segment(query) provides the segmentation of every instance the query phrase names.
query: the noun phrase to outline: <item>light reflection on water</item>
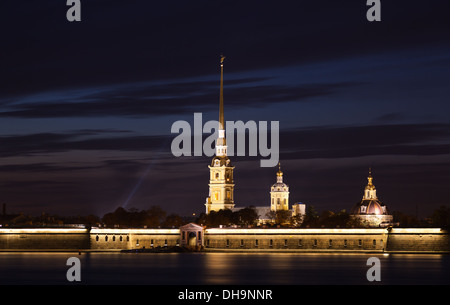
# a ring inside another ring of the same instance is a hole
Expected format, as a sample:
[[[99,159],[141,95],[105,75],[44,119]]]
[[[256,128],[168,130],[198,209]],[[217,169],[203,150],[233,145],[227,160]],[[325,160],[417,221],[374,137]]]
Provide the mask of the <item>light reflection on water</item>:
[[[249,285],[265,285],[350,284],[374,284],[367,281],[366,273],[370,266],[365,265],[370,256],[377,256],[381,262],[381,284],[450,284],[450,256],[437,254],[417,255],[410,254],[406,255],[396,254],[387,255],[379,254],[338,254],[272,253],[173,253],[169,254],[143,253],[79,253],[14,253],[0,252],[0,284],[67,284],[66,273],[70,266],[66,266],[67,259],[73,255],[81,259],[81,282],[85,284],[157,284],[168,285],[172,284],[183,285],[228,285],[232,284]]]

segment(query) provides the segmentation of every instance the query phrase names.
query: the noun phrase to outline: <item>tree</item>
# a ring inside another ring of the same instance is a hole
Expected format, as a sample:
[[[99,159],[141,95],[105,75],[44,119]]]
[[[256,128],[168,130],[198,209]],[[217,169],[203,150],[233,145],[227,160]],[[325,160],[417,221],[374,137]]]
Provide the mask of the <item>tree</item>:
[[[108,226],[113,226],[117,225],[122,226],[127,226],[129,222],[128,216],[128,212],[123,208],[119,206],[114,212],[105,214],[102,219],[103,222]]]
[[[290,224],[292,212],[289,210],[278,210],[280,211],[276,211],[275,223],[278,225],[288,225]]]
[[[179,227],[185,224],[185,222],[182,218],[182,217],[176,214],[171,214],[169,215],[168,215],[162,224],[162,226],[167,227]]]
[[[224,209],[217,211],[212,211],[208,214],[204,214],[203,212],[197,220],[197,223],[200,224],[204,225],[208,227],[220,227],[218,226],[223,225],[227,226],[233,224],[233,213],[231,210],[227,209],[223,210]]]
[[[344,227],[353,226],[356,224],[354,223],[349,223],[351,222],[351,218],[349,214],[344,210],[342,210],[338,212],[337,213],[332,211],[323,211],[320,216],[318,220],[319,226],[322,227],[332,228],[339,227]]]
[[[446,228],[450,227],[450,207],[442,206],[440,206],[440,208],[434,211],[431,217],[432,223],[432,225],[437,227]]]
[[[302,226],[305,227],[317,227],[319,218],[318,214],[315,209],[314,206],[310,205],[308,205],[306,209],[305,214],[304,221],[302,222]]]
[[[402,227],[420,227],[421,225],[419,219],[418,219],[414,216],[408,215],[403,213],[399,211],[394,211],[392,212],[393,218],[393,222],[396,223],[400,223],[398,224]]]
[[[247,207],[247,208],[241,209],[236,212],[233,213],[233,223],[237,225],[247,226],[251,225],[255,225],[256,222],[258,218],[258,215],[254,207]]]
[[[153,206],[146,210],[145,213],[145,225],[148,227],[158,227],[162,224],[166,217],[166,213],[161,207],[157,206]]]
[[[272,223],[275,223],[276,221],[276,212],[272,210],[268,211],[270,212],[267,212],[265,216],[270,219],[271,224]]]

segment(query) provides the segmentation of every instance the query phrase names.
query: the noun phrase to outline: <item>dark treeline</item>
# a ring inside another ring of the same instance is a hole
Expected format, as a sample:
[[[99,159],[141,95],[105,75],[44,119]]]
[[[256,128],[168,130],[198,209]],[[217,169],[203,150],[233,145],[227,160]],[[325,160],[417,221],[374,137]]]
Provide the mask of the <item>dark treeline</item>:
[[[300,227],[323,228],[334,228],[338,227],[345,228],[352,228],[365,227],[356,219],[352,218],[346,210],[342,210],[338,212],[328,211],[323,211],[319,214],[315,209],[314,206],[307,206],[305,216],[303,221]],[[435,227],[446,228],[450,227],[450,207],[442,206],[440,208],[435,210],[432,215],[424,219],[420,219],[416,216],[405,214],[399,211],[392,212],[393,218],[393,222],[399,224],[396,226],[405,228],[422,227]]]
[[[95,215],[81,216],[65,216],[51,215],[43,213],[38,216],[29,216],[22,214],[0,214],[0,225],[4,227],[46,227],[65,226],[73,224],[78,224],[89,227],[144,228],[177,228],[187,223],[192,222],[208,227],[230,226],[249,227],[257,226],[259,217],[255,209],[250,207],[235,211],[227,210],[213,211],[208,214],[202,213],[195,219],[191,217],[183,217],[174,213],[168,214],[159,206],[152,206],[147,210],[139,210],[135,208],[125,209],[121,207],[100,217]],[[292,217],[290,211],[270,212],[266,217],[271,219],[271,223],[264,226],[272,227],[329,228],[354,228],[363,227],[358,221],[351,217],[349,213],[344,210],[336,212],[326,210],[318,213],[313,205],[308,205],[303,220],[298,217]],[[397,211],[392,212],[394,223],[399,223],[399,227],[433,227],[450,228],[450,206],[441,206],[428,217],[423,219]]]
[[[299,216],[293,218],[290,211],[270,212],[265,216],[271,220],[270,224],[265,224],[266,227],[317,228],[361,228],[366,227],[357,219],[352,217],[346,210],[342,210],[335,212],[327,210],[320,213],[317,212],[314,206],[308,205],[302,220]],[[207,215],[202,213],[196,221],[196,223],[209,227],[230,226],[253,227],[257,226],[258,216],[254,208],[250,207],[234,212],[230,210],[221,210],[217,212],[213,211]],[[398,227],[437,227],[446,228],[450,227],[450,207],[442,206],[434,211],[430,217],[423,219],[419,219],[415,216],[408,215],[398,211],[392,212],[394,223],[399,223]]]
[[[192,220],[175,214],[167,214],[163,209],[158,206],[152,206],[146,210],[139,210],[135,208],[125,209],[121,207],[110,213],[106,213],[102,218],[95,215],[81,216],[66,216],[52,215],[44,213],[38,216],[30,216],[22,214],[6,214],[0,215],[0,223],[2,226],[19,227],[48,227],[67,226],[76,224],[88,227],[105,227],[128,228],[169,228],[181,226]]]
[[[138,210],[134,208],[127,210],[121,207],[117,208],[114,212],[105,214],[102,219],[103,224],[108,227],[145,227],[149,228],[168,227],[178,227],[183,225],[187,222],[182,217],[176,214],[167,214],[160,206],[153,206],[146,210]]]
[[[249,207],[234,212],[230,210],[226,210],[212,211],[208,214],[202,213],[196,221],[196,223],[207,227],[219,227],[220,225],[227,226],[237,225],[238,226],[252,226],[256,225],[257,220],[259,216],[258,215],[254,208]]]

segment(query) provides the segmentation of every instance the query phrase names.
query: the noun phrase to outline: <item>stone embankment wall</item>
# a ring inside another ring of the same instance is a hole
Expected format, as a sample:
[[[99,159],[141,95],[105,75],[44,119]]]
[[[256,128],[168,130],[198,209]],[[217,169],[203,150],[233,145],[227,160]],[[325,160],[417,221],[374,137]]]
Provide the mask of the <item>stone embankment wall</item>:
[[[88,229],[61,229],[57,228],[39,229],[35,228],[19,229],[13,228],[15,229],[0,229],[0,250],[37,250],[41,249],[50,250],[71,250],[86,249],[90,248],[89,231]]]
[[[450,236],[448,231],[435,228],[413,228],[405,229],[399,228],[387,229],[381,228],[367,229],[261,229],[217,228],[204,230],[202,243],[205,250],[210,251],[282,251],[315,252],[377,252],[406,253],[410,252],[421,253],[450,253]],[[180,246],[180,229],[108,229],[104,228],[82,229],[48,229],[0,229],[0,250],[63,250],[67,249],[100,251],[107,250],[137,249]]]
[[[108,249],[148,249],[159,247],[170,247],[179,245],[180,235],[179,229],[92,229],[90,233],[90,241],[91,249],[95,250]]]

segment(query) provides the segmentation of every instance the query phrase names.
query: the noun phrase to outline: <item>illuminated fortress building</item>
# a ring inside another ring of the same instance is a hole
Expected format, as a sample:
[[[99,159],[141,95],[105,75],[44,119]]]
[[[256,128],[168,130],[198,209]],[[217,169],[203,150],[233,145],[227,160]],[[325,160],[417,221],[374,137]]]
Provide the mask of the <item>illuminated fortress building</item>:
[[[237,211],[245,207],[235,207],[234,192],[235,185],[233,175],[234,168],[229,157],[227,155],[226,129],[224,117],[223,76],[223,68],[225,56],[221,56],[220,63],[220,96],[219,117],[218,136],[215,146],[215,155],[209,167],[210,171],[209,186],[209,195],[206,199],[206,215],[212,211],[216,211],[228,209]],[[306,208],[304,203],[297,203],[292,205],[292,209],[289,208],[289,187],[283,180],[283,173],[279,162],[276,177],[276,182],[270,188],[270,204],[267,205],[254,207],[259,217],[258,224],[265,224],[273,222],[275,214],[286,212],[292,216],[297,216],[300,222],[305,213]],[[370,169],[368,179],[368,183],[365,188],[362,200],[351,209],[351,217],[355,218],[361,222],[364,226],[371,227],[389,226],[393,224],[393,216],[389,214],[386,206],[378,199]]]
[[[230,159],[227,155],[226,130],[224,115],[223,80],[223,64],[225,57],[221,55],[220,64],[220,98],[219,115],[218,138],[216,141],[216,146],[215,155],[209,167],[210,171],[209,186],[209,194],[206,200],[206,215],[213,211],[217,211],[225,209],[230,209],[236,212],[244,207],[235,207],[234,194],[234,183],[233,172],[235,167],[232,164]],[[292,210],[289,209],[289,186],[283,182],[283,174],[280,163],[276,182],[270,187],[270,205],[254,207],[259,217],[258,223],[262,224],[271,222],[273,217],[268,216],[270,212],[291,211],[292,215],[304,215],[305,211],[305,205],[300,203],[294,205]]]

